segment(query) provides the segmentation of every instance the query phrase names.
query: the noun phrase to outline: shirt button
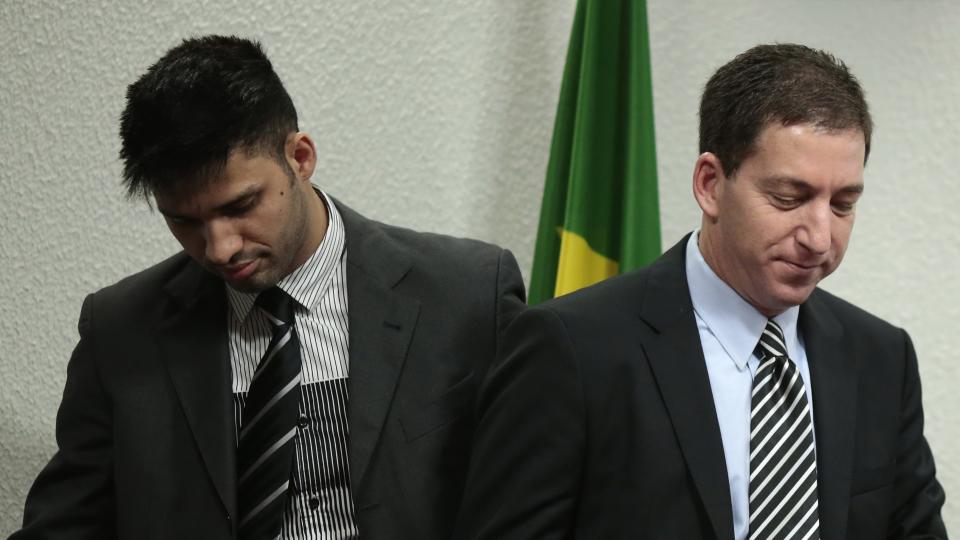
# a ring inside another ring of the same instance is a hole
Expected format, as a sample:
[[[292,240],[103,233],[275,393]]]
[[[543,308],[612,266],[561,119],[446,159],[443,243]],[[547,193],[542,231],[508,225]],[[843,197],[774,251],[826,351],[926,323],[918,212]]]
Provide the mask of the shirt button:
[[[304,429],[309,425],[309,420],[307,416],[300,416],[298,420],[297,424],[299,428]]]
[[[311,497],[309,501],[309,505],[312,510],[316,510],[319,507],[320,503],[319,499],[316,497]]]

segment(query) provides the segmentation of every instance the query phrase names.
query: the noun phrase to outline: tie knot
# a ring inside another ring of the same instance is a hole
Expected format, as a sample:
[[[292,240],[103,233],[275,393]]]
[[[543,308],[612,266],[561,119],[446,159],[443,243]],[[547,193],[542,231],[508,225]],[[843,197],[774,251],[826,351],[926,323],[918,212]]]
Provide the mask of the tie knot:
[[[277,286],[275,286],[261,292],[256,299],[255,305],[267,312],[270,316],[284,324],[294,323],[294,299],[288,294]]]
[[[755,350],[755,354],[763,361],[771,357],[787,357],[786,347],[783,332],[777,323],[771,319],[768,321]]]

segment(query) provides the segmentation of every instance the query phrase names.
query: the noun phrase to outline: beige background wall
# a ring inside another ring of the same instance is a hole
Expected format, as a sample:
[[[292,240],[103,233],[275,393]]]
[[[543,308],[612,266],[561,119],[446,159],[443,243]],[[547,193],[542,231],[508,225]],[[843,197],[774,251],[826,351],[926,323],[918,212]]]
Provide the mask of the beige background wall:
[[[54,449],[53,425],[82,296],[177,250],[159,218],[140,203],[123,201],[119,187],[117,124],[126,85],[183,36],[214,32],[261,38],[301,112],[303,129],[313,134],[321,154],[317,183],[369,216],[413,227],[481,238],[513,248],[526,275],[529,271],[541,189],[574,0],[364,0],[213,2],[122,2],[118,0],[3,1],[0,9],[0,383],[0,537],[17,527],[28,484]],[[920,356],[930,440],[948,493],[947,523],[960,534],[960,426],[953,417],[960,407],[957,321],[960,317],[960,286],[957,282],[960,186],[954,149],[960,146],[960,4],[946,0],[743,0],[738,2],[649,0],[664,247],[669,246],[699,222],[688,184],[696,151],[696,109],[699,90],[712,70],[741,50],[762,41],[798,41],[830,50],[845,59],[866,86],[877,126],[864,197],[847,261],[825,287],[910,330]]]

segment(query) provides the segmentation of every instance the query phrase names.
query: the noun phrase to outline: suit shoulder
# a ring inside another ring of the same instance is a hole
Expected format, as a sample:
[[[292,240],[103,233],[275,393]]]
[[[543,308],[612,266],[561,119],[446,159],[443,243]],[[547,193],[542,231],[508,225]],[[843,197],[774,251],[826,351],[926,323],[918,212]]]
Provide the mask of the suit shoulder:
[[[646,288],[650,270],[649,266],[609,278],[603,281],[568,294],[545,301],[538,305],[546,309],[553,311],[563,319],[587,314],[593,317],[600,313],[614,313],[619,312],[636,313]]]
[[[397,286],[399,292],[416,298],[439,313],[449,313],[453,307],[476,314],[510,311],[522,305],[525,298],[521,273],[514,257],[510,252],[495,245],[477,240],[427,232],[419,232],[404,228],[370,221],[367,231],[369,244],[361,240],[361,249],[366,255],[364,259],[357,259],[365,272],[383,275],[382,270],[374,270],[370,262],[370,254],[378,249],[391,253],[388,257],[382,257],[378,264],[389,262],[399,268],[407,268]],[[349,245],[348,239],[347,263],[353,261]],[[504,323],[512,319],[512,315],[505,315]]]
[[[191,258],[182,251],[152,266],[124,278],[93,293],[96,297],[113,305],[121,305],[126,302],[137,302],[145,296],[154,296],[175,276],[181,273],[186,266],[195,264]]]
[[[552,312],[564,325],[573,330],[578,328],[590,331],[600,331],[633,321],[637,318],[639,307],[647,290],[650,273],[650,268],[646,267],[609,278],[588,287],[540,303],[535,308]]]
[[[361,252],[372,253],[384,247],[400,257],[418,263],[427,263],[416,265],[441,270],[446,273],[459,270],[469,272],[478,267],[478,261],[497,264],[506,250],[492,244],[474,239],[462,238],[437,233],[416,231],[408,228],[384,223],[364,216],[334,197],[337,210],[343,219],[347,237],[348,263],[355,247]]]
[[[452,262],[482,258],[498,257],[504,250],[500,246],[479,240],[431,232],[424,232],[387,224],[375,222],[384,234],[402,248],[406,248],[409,252],[423,256],[436,257],[448,259]]]
[[[469,288],[489,279],[495,279],[504,264],[509,265],[511,271],[519,272],[514,258],[508,251],[496,245],[475,239],[456,237],[439,233],[415,231],[407,228],[371,221],[372,226],[388,241],[391,247],[414,264],[418,278],[435,283]]]
[[[830,309],[845,326],[853,325],[868,330],[884,333],[901,331],[900,328],[869,312],[837,296],[817,287],[809,300],[821,303]]]
[[[818,288],[814,292],[807,302],[811,310],[819,312],[825,307],[837,320],[843,329],[845,339],[856,342],[869,349],[875,349],[877,353],[889,351],[902,351],[905,339],[909,342],[909,338],[904,330],[835,295]]]

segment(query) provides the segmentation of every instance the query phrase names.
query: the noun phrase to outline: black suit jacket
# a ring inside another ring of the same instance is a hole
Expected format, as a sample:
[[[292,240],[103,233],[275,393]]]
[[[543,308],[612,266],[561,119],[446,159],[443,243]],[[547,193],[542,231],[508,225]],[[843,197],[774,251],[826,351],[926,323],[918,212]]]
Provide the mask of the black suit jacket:
[[[683,240],[651,266],[526,310],[508,330],[501,359],[491,369],[480,398],[481,415],[457,538],[526,539],[581,538],[733,539],[733,529],[729,487],[718,422],[686,279]],[[915,354],[906,333],[819,289],[800,308],[800,326],[810,364],[817,448],[821,530],[823,540],[946,537],[939,512],[945,496],[935,478],[933,459],[924,438],[920,389]]]
[[[227,303],[223,284],[181,253],[143,272],[87,297],[79,323],[81,338],[70,361],[66,387],[57,419],[58,452],[38,477],[28,496],[23,527],[12,539],[229,539],[235,536],[236,519],[235,440],[227,340]],[[476,390],[497,350],[500,332],[523,307],[523,284],[511,253],[479,242],[413,232],[369,221],[338,202],[346,230],[349,319],[349,461],[351,486],[358,527],[363,538],[446,538],[451,532],[466,472],[473,429]]]

